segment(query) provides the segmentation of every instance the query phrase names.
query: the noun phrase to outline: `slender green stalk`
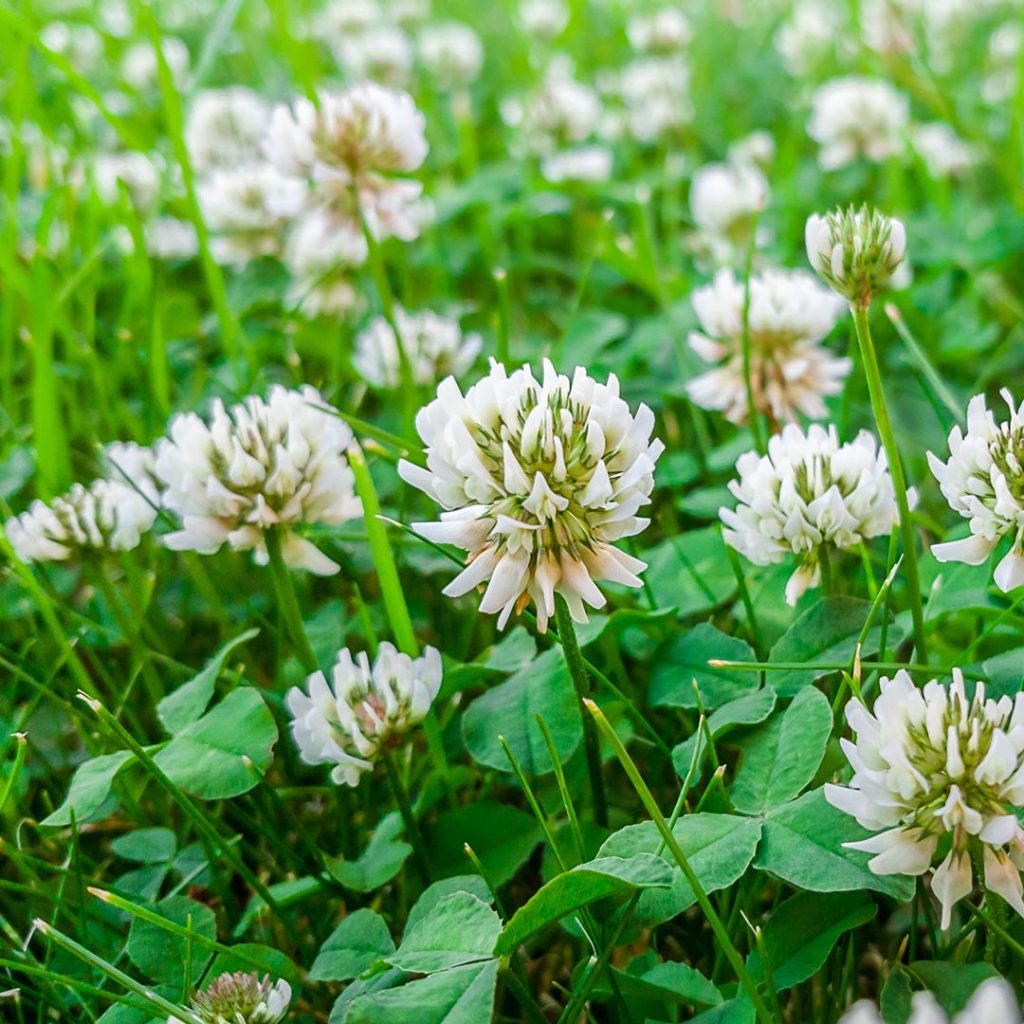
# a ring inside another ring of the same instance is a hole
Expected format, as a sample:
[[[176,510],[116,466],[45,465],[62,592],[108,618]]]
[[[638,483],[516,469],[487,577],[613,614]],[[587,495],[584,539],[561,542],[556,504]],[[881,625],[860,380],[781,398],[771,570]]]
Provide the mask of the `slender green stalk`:
[[[744,266],[742,319],[741,324],[741,346],[742,364],[746,396],[748,424],[757,450],[762,453],[766,450],[760,415],[755,398],[752,363],[752,352],[749,321],[753,259],[756,248],[756,239],[758,218],[754,217],[750,230],[750,236],[745,256]]]
[[[903,468],[884,395],[879,367],[870,331],[868,309],[854,306],[853,317],[874,416],[893,482],[902,538],[917,653],[922,660],[927,661],[927,645],[916,548],[916,541]]]
[[[754,979],[748,971],[728,932],[663,815],[630,754],[602,712],[592,700],[586,699],[585,704],[602,734],[612,747],[634,788],[662,836],[666,846],[682,872],[714,934],[735,972],[737,979],[751,1001],[759,1018],[767,1024],[774,1021],[774,1017],[764,1000]]]
[[[136,995],[168,1017],[190,1024],[204,1024],[195,1014],[169,1001],[149,987],[144,985],[40,919],[35,919],[34,928],[56,945],[75,956],[91,967],[106,975],[126,989]]]
[[[415,862],[422,881],[425,886],[432,883],[432,871],[426,845],[414,813],[397,765],[393,751],[385,749],[382,753],[381,759],[384,765],[386,777],[401,814],[413,851]]]
[[[578,864],[587,859],[586,848],[579,819],[567,785],[564,769],[559,758],[552,735],[542,715],[535,715],[538,726],[542,733],[550,758],[560,795],[574,841]]]
[[[607,804],[604,787],[598,734],[594,723],[584,704],[591,693],[591,685],[568,607],[561,595],[556,595],[555,614],[558,636],[577,696],[583,731],[584,748],[590,781],[594,808],[595,821],[601,826],[607,826]]]
[[[14,733],[16,747],[14,763],[9,770],[0,795],[0,813],[4,809],[20,773],[25,758],[27,746],[27,739],[24,733]]]
[[[821,584],[823,595],[827,597],[833,596],[835,592],[834,586],[834,578],[831,565],[831,559],[827,544],[822,544],[819,549],[818,554],[819,568],[821,579]]]
[[[498,298],[496,348],[496,357],[499,363],[507,366],[509,362],[510,306],[508,276],[506,268],[495,268],[493,272]]]
[[[279,609],[292,650],[301,662],[305,671],[311,673],[316,671],[317,664],[304,627],[301,611],[290,572],[283,559],[280,534],[277,527],[272,527],[264,533],[267,552]]]

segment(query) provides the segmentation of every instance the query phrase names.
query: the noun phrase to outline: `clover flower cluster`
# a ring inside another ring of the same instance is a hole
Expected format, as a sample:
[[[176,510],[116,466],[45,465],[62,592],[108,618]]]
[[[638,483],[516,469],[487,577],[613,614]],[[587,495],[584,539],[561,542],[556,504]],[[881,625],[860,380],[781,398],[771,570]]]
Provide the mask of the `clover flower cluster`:
[[[698,251],[706,252],[716,264],[726,264],[737,258],[749,246],[759,217],[769,201],[769,185],[762,171],[754,163],[713,163],[702,166],[693,175],[689,198],[691,215],[698,230],[695,240]]]
[[[814,214],[809,217],[805,229],[805,240],[808,259],[813,269],[836,291],[857,308],[866,309],[877,291],[900,284],[899,276],[906,249],[905,229],[901,221],[864,206],[858,209],[851,206],[844,210],[835,210],[823,216]]]
[[[756,565],[780,564],[790,555],[797,555],[800,563],[786,585],[786,600],[791,606],[810,588],[820,584],[822,558],[828,558],[830,549],[844,550],[857,546],[862,540],[890,533],[897,520],[894,490],[883,451],[873,436],[863,430],[853,442],[840,444],[835,427],[812,424],[806,433],[791,423],[769,440],[767,455],[752,450],[739,457],[736,466],[738,478],[729,482],[729,490],[738,502],[735,509],[721,508],[724,541]]]
[[[411,314],[397,306],[394,311],[394,319],[405,355],[409,362],[413,382],[418,385],[434,385],[440,379],[449,375],[460,375],[471,366],[481,350],[483,342],[478,333],[463,334],[457,321],[428,311]],[[401,384],[400,352],[394,330],[385,317],[377,317],[357,338],[353,364],[365,381],[379,388],[395,388]]]
[[[796,421],[800,413],[817,420],[827,414],[823,397],[838,394],[851,367],[850,359],[836,357],[820,343],[836,324],[845,304],[806,272],[768,269],[749,278],[749,289],[729,270],[719,270],[712,283],[696,290],[690,299],[703,331],[690,333],[689,344],[703,360],[722,365],[687,382],[687,391],[693,401],[704,408],[723,412],[731,422],[745,423],[749,408],[743,350],[745,305],[750,358],[750,375],[753,407],[775,421]]]
[[[811,115],[807,127],[809,135],[820,145],[819,162],[825,170],[835,170],[861,157],[877,164],[900,152],[904,146],[909,117],[909,105],[906,97],[884,81],[860,78],[852,76],[833,80],[820,87],[814,96]]]
[[[543,156],[583,142],[597,130],[603,112],[600,98],[595,90],[577,80],[567,62],[560,60],[552,62],[538,88],[524,99],[513,98],[505,100],[501,106],[501,114],[506,123],[518,130],[521,144],[528,153]]]
[[[868,866],[877,874],[921,875],[928,871],[945,839],[951,845],[932,877],[932,889],[942,905],[942,929],[949,928],[953,906],[973,890],[972,853],[980,854],[986,889],[999,895],[1024,917],[1020,870],[1024,865],[1024,833],[1014,811],[1024,803],[1024,693],[986,700],[984,684],[978,683],[973,698],[969,700],[959,669],[948,686],[934,679],[920,689],[903,669],[892,678],[881,679],[881,692],[871,713],[857,700],[850,701],[845,712],[856,742],[843,741],[843,749],[855,772],[849,786],[826,785],[826,798],[876,835],[846,846],[874,854]]]
[[[297,687],[290,690],[285,701],[292,717],[291,730],[303,761],[308,764],[334,764],[331,775],[335,784],[355,786],[386,750],[402,742],[408,731],[425,717],[439,691],[442,679],[442,665],[438,650],[427,646],[422,657],[414,659],[397,651],[389,642],[381,643],[372,669],[365,651],[354,658],[346,648],[339,651],[329,682],[322,672],[311,673],[306,682],[308,693]]]
[[[325,404],[319,393],[309,385],[296,392],[278,385],[271,389],[268,400],[253,396],[228,408],[218,399],[209,425],[194,413],[179,414],[171,421],[167,437],[156,446],[155,471],[165,487],[163,505],[181,518],[182,529],[163,538],[171,549],[214,553],[225,543],[235,550],[254,550],[257,564],[267,563],[266,531],[280,530],[282,555],[286,565],[324,575],[336,573],[340,567],[295,530],[302,525],[337,524],[360,515],[361,507],[353,492],[353,478],[345,454],[353,436],[345,423],[321,408]]]
[[[196,994],[192,1001],[193,1014],[205,1024],[278,1024],[284,1017],[291,1001],[292,992],[289,984],[283,980],[272,982],[268,975],[261,976],[256,973],[235,972],[221,974],[203,991]],[[168,1024],[180,1024],[179,1019],[173,1016],[168,1019]]]
[[[986,561],[1003,537],[1011,537],[1010,548],[995,567],[994,581],[1004,593],[1024,584],[1024,405],[1019,407],[1005,388],[1001,393],[1009,408],[1009,419],[997,423],[993,412],[987,408],[984,394],[975,395],[968,404],[966,435],[958,425],[953,427],[948,437],[949,457],[945,463],[928,451],[929,466],[951,508],[969,521],[970,535],[963,539],[931,546],[932,554],[941,562],[953,561],[976,565]]]
[[[636,514],[649,503],[655,464],[665,446],[651,438],[654,414],[642,404],[634,415],[620,395],[616,377],[601,385],[579,367],[570,381],[545,360],[541,381],[525,366],[509,374],[502,365],[492,362],[490,373],[463,394],[451,376],[439,385],[437,396],[417,417],[417,429],[426,446],[426,469],[402,460],[398,469],[404,480],[426,493],[444,509],[440,522],[418,523],[415,528],[434,541],[454,544],[471,553],[467,566],[443,591],[454,598],[488,582],[479,610],[499,614],[499,627],[504,627],[513,611],[521,612],[531,601],[536,605],[539,630],[544,631],[555,610],[556,594],[564,598],[575,621],[587,622],[585,607],[602,608],[606,602],[595,582],[606,580],[637,588],[645,563],[615,547],[615,541],[641,533],[649,521]]]

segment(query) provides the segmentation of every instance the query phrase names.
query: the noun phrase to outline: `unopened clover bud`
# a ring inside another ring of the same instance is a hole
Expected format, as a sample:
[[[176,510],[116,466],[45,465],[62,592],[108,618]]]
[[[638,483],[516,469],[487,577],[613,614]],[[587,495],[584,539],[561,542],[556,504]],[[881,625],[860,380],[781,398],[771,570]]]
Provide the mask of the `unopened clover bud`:
[[[808,219],[805,230],[805,239],[808,258],[815,271],[835,290],[857,308],[866,309],[877,292],[888,286],[904,258],[906,245],[905,229],[902,223],[864,205],[859,210],[851,206],[844,210],[831,211],[824,216],[813,214]]]

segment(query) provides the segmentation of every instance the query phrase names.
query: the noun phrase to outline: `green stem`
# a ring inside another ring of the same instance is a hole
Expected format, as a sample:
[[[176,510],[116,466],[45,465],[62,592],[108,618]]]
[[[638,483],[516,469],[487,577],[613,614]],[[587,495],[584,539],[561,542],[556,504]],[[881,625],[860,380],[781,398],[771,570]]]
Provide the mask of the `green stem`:
[[[870,331],[868,312],[867,308],[853,307],[853,317],[874,415],[892,479],[899,515],[899,525],[902,536],[917,654],[922,661],[927,661],[927,646],[916,549],[916,542],[903,469],[884,395],[879,367]]]
[[[265,531],[265,543],[280,614],[293,651],[307,673],[314,673],[317,669],[317,664],[304,627],[301,611],[290,572],[283,559],[280,533],[276,526]]]
[[[417,869],[425,886],[431,884],[432,872],[425,842],[413,812],[409,798],[396,763],[393,751],[384,749],[382,756],[386,776],[404,823],[413,851]]]
[[[509,362],[509,346],[510,302],[507,270],[503,268],[495,268],[493,274],[498,296],[497,328],[496,337],[496,357],[499,363],[507,366]]]
[[[755,446],[761,454],[766,451],[760,416],[753,389],[752,353],[749,322],[751,295],[751,280],[753,261],[756,245],[756,238],[758,218],[755,217],[750,230],[750,238],[746,252],[744,265],[742,321],[741,328],[741,344],[742,364],[746,396],[748,425],[753,437]]]
[[[831,560],[827,545],[823,543],[819,549],[819,568],[821,579],[822,592],[825,597],[831,597],[834,593],[834,579],[831,566]]]
[[[602,827],[607,825],[607,804],[604,787],[598,733],[592,717],[587,713],[585,702],[591,694],[591,686],[582,654],[579,647],[573,622],[564,598],[557,594],[555,605],[555,616],[558,635],[577,696],[583,731],[584,746],[593,799],[595,820]]]
[[[641,801],[661,835],[667,848],[678,865],[691,889],[716,939],[732,966],[740,985],[745,991],[761,1021],[770,1024],[774,1021],[774,1016],[765,1002],[753,977],[747,969],[727,930],[669,825],[666,821],[640,772],[625,746],[602,712],[593,701],[586,699],[586,706],[604,737],[613,749]]]

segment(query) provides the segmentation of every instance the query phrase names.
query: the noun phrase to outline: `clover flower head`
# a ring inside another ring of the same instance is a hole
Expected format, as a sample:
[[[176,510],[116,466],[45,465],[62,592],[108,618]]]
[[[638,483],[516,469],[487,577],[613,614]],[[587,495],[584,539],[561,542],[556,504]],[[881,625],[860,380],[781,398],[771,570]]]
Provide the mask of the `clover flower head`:
[[[216,400],[209,425],[193,412],[173,417],[168,434],[156,447],[156,474],[165,485],[164,506],[181,517],[182,529],[163,538],[168,548],[212,554],[225,543],[235,550],[254,550],[258,565],[268,562],[265,532],[273,527],[281,531],[282,554],[286,564],[322,575],[337,573],[339,566],[295,530],[302,525],[337,524],[360,515],[360,505],[353,492],[354,482],[345,454],[353,436],[344,421],[322,410],[325,401],[312,386],[293,391],[276,384],[266,400],[254,395],[230,407]]]
[[[976,988],[964,1008],[952,1018],[952,1024],[1021,1024],[1023,1014],[1011,987],[1004,979],[993,977],[985,980]],[[907,1024],[950,1024],[950,1020],[931,992],[921,991],[913,994]],[[839,1024],[883,1024],[883,1019],[877,1006],[869,1000],[859,1000],[840,1019]]]
[[[789,72],[796,77],[802,77],[828,62],[834,53],[836,40],[842,37],[844,20],[837,6],[821,0],[798,0],[793,6],[789,17],[780,27],[774,36],[774,46],[782,57]]]
[[[409,37],[396,25],[383,23],[372,26],[359,34],[341,36],[334,47],[338,61],[351,80],[358,82],[371,82],[394,88],[402,88],[407,84],[414,59],[414,49]]]
[[[734,166],[750,166],[760,168],[767,168],[774,162],[776,154],[776,145],[775,140],[771,133],[766,130],[757,130],[741,138],[729,146],[727,162]]]
[[[883,451],[873,436],[863,430],[853,442],[840,445],[835,427],[812,424],[806,432],[791,423],[769,440],[767,454],[750,451],[740,456],[736,466],[738,476],[728,486],[738,503],[735,509],[721,508],[725,542],[756,565],[780,564],[788,555],[797,555],[801,563],[786,584],[786,601],[792,606],[807,589],[820,584],[822,548],[848,549],[859,544],[862,540],[889,533],[898,519],[894,491]]]
[[[995,583],[1004,593],[1024,584],[1024,405],[1019,407],[1005,388],[1001,393],[1009,409],[1009,418],[997,423],[982,394],[974,396],[968,404],[966,435],[959,426],[954,426],[948,437],[949,459],[944,463],[932,453],[928,453],[929,465],[950,507],[970,522],[970,534],[967,538],[931,546],[932,554],[941,562],[956,561],[978,566],[986,560],[1003,537],[1012,537],[1011,547],[997,565],[994,574]]]
[[[675,7],[664,7],[647,14],[638,14],[630,19],[627,26],[627,36],[632,47],[638,52],[662,55],[671,55],[682,51],[692,38],[692,29],[685,15]]]
[[[153,505],[160,507],[162,485],[156,473],[155,456],[152,448],[133,442],[114,442],[104,447],[102,459],[107,478],[111,480],[125,483],[142,495]]]
[[[145,225],[145,234],[146,250],[153,259],[168,261],[191,259],[198,254],[198,237],[193,223],[174,217],[164,216],[154,219]]]
[[[911,145],[924,164],[929,175],[935,179],[954,178],[966,174],[976,162],[975,151],[958,136],[950,126],[943,122],[931,122],[913,126],[910,131]]]
[[[307,693],[297,687],[290,690],[285,701],[292,717],[291,730],[302,760],[308,764],[333,764],[332,779],[338,785],[357,786],[363,773],[371,771],[382,752],[400,743],[412,727],[424,718],[441,687],[442,663],[437,649],[426,647],[422,657],[414,659],[397,651],[391,643],[381,643],[372,668],[364,651],[354,658],[346,648],[339,651],[328,681],[321,671],[307,677]]]
[[[101,36],[92,26],[82,22],[53,21],[47,24],[40,32],[40,42],[47,48],[61,55],[80,73],[87,75],[94,72],[103,55],[103,41]]]
[[[119,201],[122,186],[126,189],[135,207],[141,211],[149,211],[155,205],[161,182],[161,168],[153,158],[139,151],[125,151],[123,152],[98,154],[90,161],[88,173],[91,177],[96,193],[104,204],[113,204]]]
[[[383,13],[377,0],[331,0],[318,13],[311,26],[313,36],[327,43],[332,43],[347,36],[357,36],[383,21]]]
[[[199,172],[206,172],[215,167],[231,168],[258,162],[261,156],[260,146],[269,122],[270,107],[260,95],[252,90],[241,86],[202,90],[195,98],[189,111],[185,132],[186,145],[194,168]]]
[[[902,150],[909,118],[909,105],[905,96],[884,81],[849,76],[833,80],[820,87],[813,97],[811,114],[807,127],[808,133],[820,145],[819,162],[823,169],[833,170],[848,164],[861,157],[878,164]]]
[[[531,37],[542,42],[550,42],[559,36],[568,24],[569,12],[564,0],[524,0],[518,6],[518,14],[524,30]]]
[[[857,308],[866,309],[876,292],[899,283],[898,272],[906,254],[906,234],[902,222],[865,206],[857,209],[852,206],[830,212],[823,216],[812,214],[806,222],[805,240],[808,259],[813,269],[836,291]]]
[[[692,218],[703,236],[710,240],[720,240],[730,249],[748,244],[755,221],[767,204],[769,196],[769,186],[764,174],[755,166],[748,164],[711,163],[699,168],[693,175],[690,192],[690,206]]]
[[[694,110],[690,93],[690,66],[679,56],[670,58],[651,56],[632,61],[622,71],[619,80],[619,94],[626,111],[625,125],[629,136],[640,143],[651,143],[671,138],[687,127],[693,119]]]
[[[948,929],[953,906],[973,890],[972,853],[982,861],[985,888],[999,895],[1024,917],[1020,870],[1024,865],[1024,833],[1014,812],[1024,801],[1024,694],[986,700],[984,684],[978,682],[973,698],[968,699],[961,671],[954,669],[949,685],[934,679],[919,689],[904,669],[880,681],[880,693],[871,712],[856,699],[847,704],[846,716],[856,741],[841,741],[854,773],[849,786],[826,785],[826,799],[876,835],[846,846],[874,854],[868,866],[876,874],[922,875],[930,869],[942,842],[949,842],[948,852],[932,876],[932,889],[942,904],[942,929]]]
[[[851,367],[850,359],[836,357],[821,342],[835,324],[844,307],[844,302],[807,272],[769,269],[750,277],[747,329],[750,351],[750,372],[754,407],[776,421],[796,421],[800,413],[814,419],[825,417],[824,396],[838,394]],[[692,400],[703,408],[720,411],[733,423],[745,423],[748,413],[746,378],[743,362],[744,310],[748,294],[743,282],[729,270],[722,269],[711,283],[696,290],[691,300],[703,331],[690,333],[689,345],[703,360],[721,365],[689,381],[686,388]]]
[[[569,181],[598,183],[607,181],[611,176],[613,161],[613,154],[609,148],[599,145],[582,145],[560,150],[545,157],[541,164],[541,173],[546,180],[555,184]]]
[[[155,523],[156,510],[148,500],[126,483],[115,480],[99,479],[87,486],[77,483],[65,494],[47,503],[37,499],[26,511],[7,520],[4,527],[8,540],[20,559],[26,562],[64,561],[93,553],[131,550],[138,546],[142,537]]]
[[[596,130],[601,117],[601,101],[595,90],[577,80],[573,75],[571,67],[565,61],[556,61],[550,65],[539,87],[522,103],[515,100],[503,103],[502,114],[508,124],[521,129],[521,136],[528,151],[537,154],[549,154],[570,145],[582,142]]]
[[[222,973],[203,991],[196,994],[192,1002],[192,1008],[196,1016],[206,1024],[278,1024],[286,1014],[292,995],[290,984],[283,980],[272,982],[268,974],[260,977],[257,973]],[[179,1024],[178,1019],[172,1016],[167,1024]]]
[[[349,227],[339,226],[325,210],[317,208],[302,215],[289,234],[284,251],[284,262],[293,277],[285,297],[302,315],[311,318],[320,316],[343,317],[362,307],[362,294],[354,283],[353,268],[365,262],[368,250],[365,236]]]
[[[263,147],[267,157],[282,174],[308,182],[307,208],[319,207],[329,212],[343,229],[360,231],[362,218],[377,235],[394,235],[408,241],[417,236],[420,224],[414,208],[422,192],[421,183],[402,176],[419,169],[427,154],[424,118],[408,94],[366,82],[339,93],[321,93],[319,107],[302,97],[291,106],[277,106]]]
[[[409,313],[400,307],[394,309],[394,318],[411,371],[413,382],[421,386],[432,386],[440,379],[449,375],[461,375],[471,366],[482,348],[482,338],[477,333],[463,334],[457,320],[441,316],[431,311]],[[399,350],[394,331],[385,317],[378,317],[357,337],[353,365],[367,382],[379,388],[397,388],[401,382]]]
[[[152,44],[146,40],[130,46],[124,53],[121,63],[121,74],[127,84],[140,91],[155,90],[158,86],[157,59]],[[189,70],[190,58],[187,46],[181,39],[171,36],[164,36],[161,41],[161,48],[175,85],[180,89],[184,86]]]
[[[199,186],[198,196],[203,215],[212,234],[211,249],[218,262],[239,266],[259,257],[280,255],[284,241],[284,232],[291,219],[302,207],[307,193],[303,183],[283,175],[269,163],[260,162],[232,167],[215,168]]]
[[[478,78],[483,64],[484,56],[483,45],[478,34],[467,25],[456,22],[444,22],[426,26],[420,33],[417,43],[420,61],[433,77],[441,88],[448,89],[468,86]]]
[[[587,622],[585,605],[600,609],[607,602],[595,583],[602,580],[638,587],[645,563],[615,548],[615,541],[641,533],[650,521],[636,514],[651,501],[654,466],[665,446],[651,438],[654,414],[643,404],[634,415],[621,397],[614,374],[602,385],[578,367],[571,380],[545,360],[542,378],[537,380],[527,365],[511,373],[493,360],[489,374],[463,394],[451,376],[439,385],[436,398],[418,413],[417,429],[426,446],[427,468],[400,462],[399,475],[442,505],[441,522],[419,523],[415,528],[434,541],[457,545],[470,553],[467,567],[444,589],[447,596],[458,597],[487,581],[479,610],[498,614],[501,629],[512,614],[535,602],[539,629],[544,632],[558,593],[564,598],[575,621]]]

